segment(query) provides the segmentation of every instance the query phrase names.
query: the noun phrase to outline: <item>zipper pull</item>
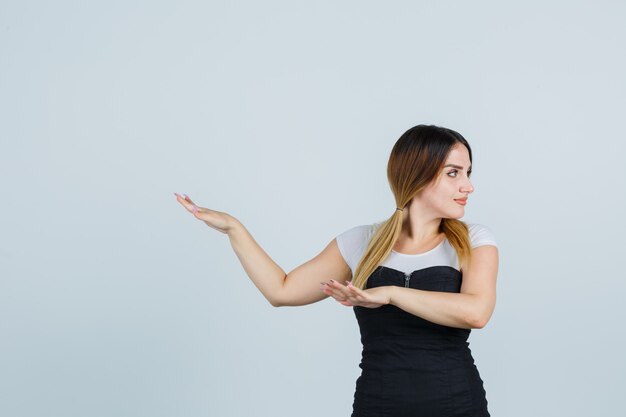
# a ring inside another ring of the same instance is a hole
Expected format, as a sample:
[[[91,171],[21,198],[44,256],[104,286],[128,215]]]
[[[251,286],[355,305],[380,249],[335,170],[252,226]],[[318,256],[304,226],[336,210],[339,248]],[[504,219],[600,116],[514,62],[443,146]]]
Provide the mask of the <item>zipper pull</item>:
[[[409,287],[410,274],[405,273],[405,287]]]

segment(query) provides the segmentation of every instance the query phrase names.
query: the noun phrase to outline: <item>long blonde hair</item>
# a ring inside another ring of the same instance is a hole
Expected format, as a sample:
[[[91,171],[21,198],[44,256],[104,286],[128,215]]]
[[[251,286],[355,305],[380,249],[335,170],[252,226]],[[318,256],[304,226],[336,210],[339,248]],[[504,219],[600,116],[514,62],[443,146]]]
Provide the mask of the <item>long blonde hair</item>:
[[[468,142],[457,131],[433,125],[417,125],[406,131],[397,141],[392,149],[387,168],[388,180],[398,208],[405,208],[411,199],[437,178],[452,148],[460,143],[466,147],[471,161],[472,153]],[[366,288],[367,279],[390,253],[402,230],[403,212],[394,208],[394,213],[386,220],[380,223],[369,242],[365,251],[355,270],[351,284],[361,289]],[[438,232],[443,232],[458,256],[460,265],[464,265],[471,260],[471,247],[467,223],[456,219],[442,218]]]

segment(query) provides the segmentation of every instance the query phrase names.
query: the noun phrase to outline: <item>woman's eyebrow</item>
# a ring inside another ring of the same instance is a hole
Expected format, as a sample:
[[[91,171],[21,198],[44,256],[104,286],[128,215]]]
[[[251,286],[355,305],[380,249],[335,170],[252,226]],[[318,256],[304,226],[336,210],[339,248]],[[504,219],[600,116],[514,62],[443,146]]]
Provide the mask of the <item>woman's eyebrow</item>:
[[[444,168],[447,167],[452,167],[463,170],[463,167],[458,165],[452,164],[448,164],[444,166]],[[470,170],[471,168],[471,164],[469,168]]]

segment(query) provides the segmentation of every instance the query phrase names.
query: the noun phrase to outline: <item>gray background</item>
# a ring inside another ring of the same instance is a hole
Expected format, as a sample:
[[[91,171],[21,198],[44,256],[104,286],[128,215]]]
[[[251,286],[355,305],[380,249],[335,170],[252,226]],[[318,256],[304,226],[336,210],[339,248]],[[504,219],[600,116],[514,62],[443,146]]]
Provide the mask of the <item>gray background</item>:
[[[354,312],[331,298],[305,307],[272,308],[245,274],[226,237],[195,219],[176,202],[173,192],[186,193],[201,206],[226,211],[241,220],[271,257],[287,272],[315,256],[338,234],[355,225],[379,221],[393,214],[394,202],[386,179],[386,164],[393,144],[406,129],[421,123],[442,125],[461,132],[474,148],[473,192],[463,220],[489,225],[500,245],[497,309],[485,328],[471,332],[470,345],[485,385],[492,416],[614,416],[622,412],[626,372],[623,356],[625,279],[619,263],[624,254],[624,144],[626,7],[623,2],[394,2],[261,2],[115,1],[65,2],[1,1],[0,6],[0,184],[2,189],[0,256],[0,416],[349,416],[361,349]]]

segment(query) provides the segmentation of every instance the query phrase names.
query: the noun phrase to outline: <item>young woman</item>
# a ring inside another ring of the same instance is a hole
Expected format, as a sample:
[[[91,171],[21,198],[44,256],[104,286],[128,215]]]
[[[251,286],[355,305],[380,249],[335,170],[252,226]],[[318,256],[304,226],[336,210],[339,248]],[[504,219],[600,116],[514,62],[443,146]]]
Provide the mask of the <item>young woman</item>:
[[[259,290],[273,306],[295,306],[311,304],[330,296],[343,305],[352,307],[359,325],[363,347],[360,367],[362,371],[356,382],[352,417],[485,417],[489,416],[486,393],[467,341],[471,330],[483,328],[490,318],[495,307],[498,251],[495,239],[489,228],[480,224],[468,224],[457,219],[463,217],[468,197],[474,190],[471,183],[472,155],[468,142],[456,131],[432,125],[418,125],[405,132],[394,145],[388,162],[387,175],[396,203],[393,214],[386,221],[352,227],[334,238],[320,254],[287,274],[262,249],[239,221],[226,213],[196,206],[187,196],[176,198],[184,207],[209,226],[229,236],[231,244],[245,271]],[[320,284],[320,277],[329,278]]]

